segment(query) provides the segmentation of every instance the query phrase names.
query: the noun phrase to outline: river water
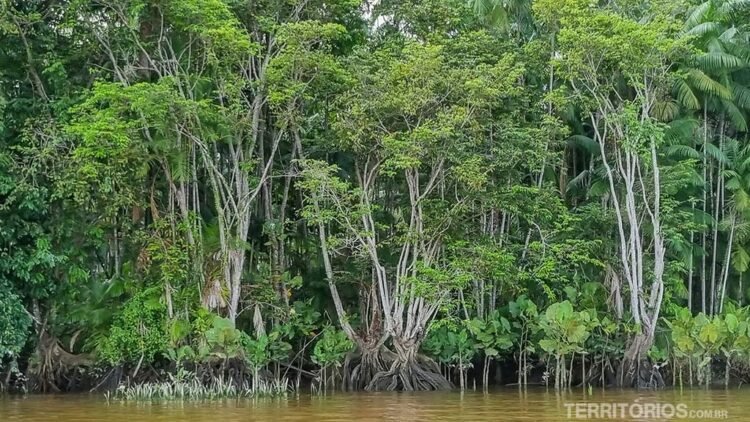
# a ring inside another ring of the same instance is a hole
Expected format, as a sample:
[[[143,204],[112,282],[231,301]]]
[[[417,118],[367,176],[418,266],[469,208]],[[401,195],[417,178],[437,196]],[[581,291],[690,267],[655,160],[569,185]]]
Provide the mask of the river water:
[[[143,403],[108,401],[101,395],[60,395],[0,397],[0,421],[94,421],[117,422],[174,421],[216,421],[223,422],[246,421],[378,421],[541,421],[590,420],[715,420],[750,421],[750,389],[706,390],[700,389],[647,392],[627,390],[595,390],[589,393],[581,391],[559,394],[543,389],[531,389],[524,393],[514,388],[506,388],[483,392],[361,393],[337,393],[318,397],[307,394],[291,395],[287,398],[230,400],[207,402],[177,402]]]

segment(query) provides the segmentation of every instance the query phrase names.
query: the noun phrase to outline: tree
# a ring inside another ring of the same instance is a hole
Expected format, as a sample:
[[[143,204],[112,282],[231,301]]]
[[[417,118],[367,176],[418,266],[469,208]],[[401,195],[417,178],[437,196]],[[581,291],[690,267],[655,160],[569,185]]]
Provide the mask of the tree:
[[[670,76],[671,56],[684,47],[683,42],[675,37],[674,23],[657,12],[650,20],[638,22],[611,10],[600,9],[572,0],[564,5],[558,39],[561,51],[560,67],[574,94],[583,105],[594,140],[598,143],[601,158],[609,186],[609,198],[616,218],[619,240],[620,265],[629,290],[631,316],[640,329],[632,339],[623,361],[620,382],[625,385],[641,384],[640,364],[653,343],[664,293],[665,250],[662,209],[662,180],[659,153],[663,140],[663,131],[652,117],[658,100],[663,97],[665,82]],[[539,5],[541,15],[548,17],[553,5]]]
[[[426,46],[410,43],[396,53],[385,50],[357,58],[351,65],[358,82],[342,100],[344,106],[335,123],[338,147],[352,154],[353,166],[344,170],[356,181],[354,186],[336,179],[337,168],[308,162],[306,172],[308,202],[312,207],[306,216],[326,216],[327,220],[317,219],[325,256],[331,253],[328,236],[344,236],[335,243],[345,245],[370,262],[385,325],[384,336],[373,348],[390,339],[396,355],[388,370],[375,374],[367,389],[441,389],[449,386],[441,377],[422,368],[417,353],[431,321],[456,284],[450,266],[442,262],[447,233],[464,211],[464,198],[452,203],[445,200],[445,192],[470,193],[485,184],[481,158],[474,150],[481,140],[485,122],[482,117],[492,104],[514,94],[521,69],[512,65],[510,56],[501,58],[495,63],[481,66],[474,70],[449,68],[440,45]],[[460,96],[458,86],[472,93],[467,97]],[[385,189],[387,185],[401,187],[401,192]],[[325,228],[327,222],[336,222],[335,230]],[[388,224],[382,227],[382,215],[387,215]],[[333,272],[329,269],[329,283]]]

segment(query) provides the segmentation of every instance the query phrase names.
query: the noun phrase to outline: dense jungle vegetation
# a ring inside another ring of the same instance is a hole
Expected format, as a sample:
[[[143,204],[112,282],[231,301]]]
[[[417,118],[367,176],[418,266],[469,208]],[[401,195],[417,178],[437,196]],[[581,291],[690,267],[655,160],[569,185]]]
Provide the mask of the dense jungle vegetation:
[[[750,380],[750,311],[746,278],[750,264],[750,146],[747,135],[750,106],[750,0],[379,0],[1,0],[0,15],[0,386],[6,391],[119,391],[128,397],[275,393],[296,389],[418,390],[540,384],[550,388],[736,384]]]

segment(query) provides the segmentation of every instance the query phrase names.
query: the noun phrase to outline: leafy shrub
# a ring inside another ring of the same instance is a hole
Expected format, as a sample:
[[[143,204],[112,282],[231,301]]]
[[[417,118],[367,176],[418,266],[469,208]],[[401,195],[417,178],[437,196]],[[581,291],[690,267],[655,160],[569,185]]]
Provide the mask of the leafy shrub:
[[[539,346],[545,351],[560,356],[564,356],[574,353],[583,351],[583,345],[591,333],[590,328],[594,325],[590,314],[586,311],[582,311],[578,312],[574,311],[570,302],[566,300],[562,302],[552,304],[547,309],[540,317],[539,324],[544,334],[544,338],[539,341]]]
[[[198,353],[201,360],[205,360],[211,357],[223,359],[244,358],[243,352],[243,346],[241,342],[243,335],[241,331],[237,330],[230,320],[217,316],[213,316],[210,327],[203,334],[198,349]]]
[[[468,327],[477,340],[477,347],[483,350],[485,356],[491,359],[497,358],[501,353],[510,349],[513,345],[513,335],[510,322],[504,317],[500,316],[499,311],[494,311],[486,321],[475,319],[468,322]]]
[[[715,315],[710,317],[702,313],[693,316],[688,308],[677,308],[672,319],[664,319],[671,332],[672,346],[670,351],[682,384],[684,366],[688,367],[688,380],[692,384],[694,374],[698,382],[707,385],[711,384],[713,373],[712,363],[715,359],[720,357],[724,359],[725,369],[725,383],[728,382],[730,368],[733,364],[742,365],[746,363],[750,348],[750,308],[737,308],[729,304],[724,315]]]
[[[332,365],[339,366],[344,359],[347,353],[353,349],[353,344],[343,331],[337,330],[328,325],[323,331],[313,350],[312,359],[315,363],[322,367],[327,367]]]
[[[281,361],[287,358],[291,349],[291,345],[281,340],[281,336],[280,332],[274,330],[268,334],[255,337],[248,336],[243,334],[242,340],[241,340],[245,354],[245,358],[249,365],[256,370],[266,366],[272,362],[276,362]]]
[[[13,358],[17,356],[26,342],[27,334],[31,321],[22,304],[19,297],[0,282],[0,365],[2,362],[2,358],[7,357]]]
[[[555,373],[556,388],[560,388],[571,381],[566,377],[566,357],[576,353],[583,353],[585,343],[591,334],[591,330],[599,322],[591,318],[590,312],[584,311],[575,312],[571,303],[567,300],[562,302],[554,303],[539,317],[539,325],[544,336],[539,342],[539,346],[546,352],[554,357],[556,362]]]
[[[433,327],[423,345],[423,348],[436,358],[441,364],[458,367],[461,386],[463,389],[465,380],[466,372],[473,365],[471,361],[480,347],[466,323],[457,324],[449,323],[440,324]]]
[[[117,364],[139,362],[142,358],[144,363],[152,363],[157,355],[166,351],[169,343],[169,339],[166,330],[166,310],[153,289],[148,289],[138,293],[126,302],[120,313],[116,317],[106,337],[99,347],[100,357],[113,365]]]

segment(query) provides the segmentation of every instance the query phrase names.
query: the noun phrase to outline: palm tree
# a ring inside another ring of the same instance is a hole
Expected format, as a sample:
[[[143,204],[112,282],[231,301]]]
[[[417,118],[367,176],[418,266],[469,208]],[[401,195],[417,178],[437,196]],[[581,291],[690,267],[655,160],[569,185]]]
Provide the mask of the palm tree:
[[[477,16],[486,23],[509,33],[515,36],[519,36],[523,35],[533,28],[533,22],[531,10],[531,1],[527,0],[468,0],[468,4]]]
[[[750,193],[750,145],[741,146],[737,140],[731,139],[726,142],[725,153],[728,163],[724,176],[727,180],[726,185],[727,190],[732,193],[728,206],[729,210],[728,215],[722,223],[725,229],[729,231],[729,237],[726,249],[720,288],[716,293],[720,295],[718,306],[718,313],[722,312],[726,294],[728,275],[732,267],[739,273],[740,291],[740,299],[743,295],[741,285],[742,275],[747,269],[749,263],[747,250],[750,239]]]
[[[712,215],[711,229],[712,235],[710,278],[711,282],[709,307],[712,313],[715,309],[715,286],[717,279],[716,265],[718,248],[719,222],[725,214],[725,161],[721,159],[726,132],[747,132],[746,112],[750,109],[750,91],[745,84],[750,48],[747,34],[739,24],[738,13],[750,7],[750,0],[708,0],[692,8],[684,26],[685,35],[691,37],[695,48],[700,52],[681,65],[681,77],[675,79],[674,96],[680,106],[689,113],[700,110],[702,127],[702,164],[704,184],[703,195],[703,213]],[[703,253],[701,259],[701,308],[704,313],[707,309],[706,298],[708,273],[707,268],[708,234],[704,231],[701,237]],[[718,145],[712,144],[717,139]]]
[[[750,44],[748,35],[735,20],[738,11],[743,7],[750,8],[750,0],[708,0],[692,10],[685,24],[684,31],[685,35],[693,38],[693,45],[700,51],[684,64],[683,78],[677,78],[674,87],[676,100],[685,108],[694,110],[703,109],[704,113],[711,112],[725,113],[737,130],[747,131],[747,124],[743,110],[750,109],[750,90],[738,81],[737,73],[747,73],[747,65],[750,58]]]

